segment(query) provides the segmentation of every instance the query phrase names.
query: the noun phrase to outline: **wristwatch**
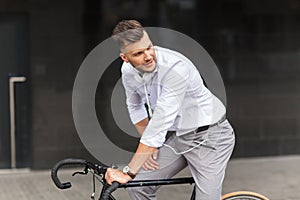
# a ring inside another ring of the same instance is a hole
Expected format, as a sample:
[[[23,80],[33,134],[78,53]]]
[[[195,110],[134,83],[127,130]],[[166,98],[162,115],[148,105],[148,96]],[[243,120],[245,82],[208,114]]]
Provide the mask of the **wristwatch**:
[[[129,166],[125,166],[122,171],[123,171],[123,173],[128,175],[133,179],[134,179],[136,175],[131,172],[130,170],[131,170]]]

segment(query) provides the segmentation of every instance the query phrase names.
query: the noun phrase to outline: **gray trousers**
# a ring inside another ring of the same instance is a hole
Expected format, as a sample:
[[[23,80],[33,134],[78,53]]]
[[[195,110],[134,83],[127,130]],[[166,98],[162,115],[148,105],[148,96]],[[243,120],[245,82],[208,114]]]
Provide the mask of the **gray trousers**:
[[[158,161],[161,167],[158,170],[148,171],[141,169],[134,180],[164,179],[171,178],[187,166],[188,166],[196,184],[196,200],[221,200],[222,184],[224,179],[226,167],[233,150],[235,142],[234,132],[229,122],[227,120],[210,127],[206,130],[199,133],[191,132],[181,136],[172,135],[165,143],[168,146],[164,146],[159,149]],[[156,192],[159,188],[159,186],[152,186],[150,187],[141,187],[127,188],[127,189],[132,200],[156,200]]]

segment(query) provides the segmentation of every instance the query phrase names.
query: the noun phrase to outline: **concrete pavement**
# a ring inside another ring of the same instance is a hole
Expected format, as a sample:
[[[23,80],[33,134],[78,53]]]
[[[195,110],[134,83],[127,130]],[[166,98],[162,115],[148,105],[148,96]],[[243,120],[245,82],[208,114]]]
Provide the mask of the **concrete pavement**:
[[[300,200],[300,155],[294,156],[241,159],[232,159],[229,163],[223,189],[223,193],[240,190],[246,190],[255,191],[263,194],[273,200]],[[67,169],[62,171],[59,175],[63,181],[71,181],[73,185],[71,189],[65,190],[60,190],[55,187],[50,178],[50,170],[35,171],[27,170],[0,170],[0,200],[51,200],[55,199],[64,200],[75,200],[90,199],[90,195],[92,191],[92,176],[83,176],[71,177],[73,169]],[[176,185],[174,186],[163,186],[158,193],[158,199],[169,199],[178,200],[189,199],[192,188],[190,185]],[[113,194],[118,199],[125,200],[129,199],[127,192],[123,189],[119,189]],[[180,176],[190,176],[187,169],[178,174]]]

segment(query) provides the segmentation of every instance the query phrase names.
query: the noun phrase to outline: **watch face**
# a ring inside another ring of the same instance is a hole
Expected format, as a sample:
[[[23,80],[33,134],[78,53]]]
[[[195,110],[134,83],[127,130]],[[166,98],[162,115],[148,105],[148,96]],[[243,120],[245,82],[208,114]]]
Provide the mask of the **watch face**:
[[[130,171],[130,167],[129,166],[125,166],[123,169],[123,173],[127,173],[126,174]]]

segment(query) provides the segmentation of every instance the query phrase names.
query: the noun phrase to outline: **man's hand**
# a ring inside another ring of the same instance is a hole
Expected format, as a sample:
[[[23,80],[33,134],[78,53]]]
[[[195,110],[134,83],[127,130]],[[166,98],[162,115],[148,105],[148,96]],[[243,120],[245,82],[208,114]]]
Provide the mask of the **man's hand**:
[[[113,181],[114,182],[115,181],[121,184],[125,184],[126,183],[132,179],[129,175],[125,174],[121,171],[116,169],[108,168],[106,174],[105,173],[105,178],[107,182],[107,183],[111,185]]]
[[[153,152],[152,156],[150,156],[148,160],[144,163],[143,168],[145,170],[155,170],[159,169],[159,163],[157,161],[159,149],[157,149]]]

